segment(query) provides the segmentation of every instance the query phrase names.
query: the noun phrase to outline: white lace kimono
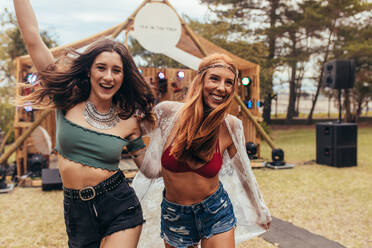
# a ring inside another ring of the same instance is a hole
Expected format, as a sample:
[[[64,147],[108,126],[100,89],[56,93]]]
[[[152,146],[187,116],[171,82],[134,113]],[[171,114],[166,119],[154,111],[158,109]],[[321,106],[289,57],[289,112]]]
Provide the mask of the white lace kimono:
[[[250,165],[250,162],[245,149],[245,141],[242,123],[239,119],[232,115],[228,115],[225,120],[227,126],[237,151],[234,157],[230,159],[227,148],[223,155],[223,166],[219,173],[219,178],[228,194],[234,207],[234,212],[237,219],[237,228],[235,231],[236,244],[266,232],[259,224],[261,223],[265,224],[271,221],[271,217],[259,191],[258,186]],[[133,186],[141,202],[146,223],[144,224],[139,245],[140,248],[164,247],[163,241],[160,237],[160,206],[162,199],[162,191],[164,187],[162,178],[153,179],[160,175],[161,167],[161,156],[168,136],[174,124],[177,115],[183,104],[178,102],[165,101],[157,105],[154,109],[157,119],[157,127],[149,133],[150,143],[148,147],[140,171],[133,180]],[[149,180],[145,175],[154,178]]]

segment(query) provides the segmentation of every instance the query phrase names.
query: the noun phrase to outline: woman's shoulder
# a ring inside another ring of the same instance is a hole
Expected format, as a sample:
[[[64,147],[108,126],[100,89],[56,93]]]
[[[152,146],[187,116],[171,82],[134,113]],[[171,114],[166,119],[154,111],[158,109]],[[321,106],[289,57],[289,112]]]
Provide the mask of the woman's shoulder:
[[[237,117],[233,115],[229,114],[225,117],[225,121],[227,125],[231,128],[237,128],[241,126],[242,126],[242,121]]]
[[[155,113],[158,117],[164,114],[168,114],[167,115],[177,112],[183,105],[183,103],[174,101],[163,101],[159,103],[154,107],[154,111]]]

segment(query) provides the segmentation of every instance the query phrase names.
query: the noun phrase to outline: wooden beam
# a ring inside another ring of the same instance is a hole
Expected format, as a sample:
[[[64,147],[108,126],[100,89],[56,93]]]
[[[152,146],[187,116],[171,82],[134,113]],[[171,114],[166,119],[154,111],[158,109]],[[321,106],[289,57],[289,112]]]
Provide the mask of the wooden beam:
[[[186,32],[190,35],[191,39],[195,42],[197,46],[200,50],[203,55],[205,56],[209,55],[208,54],[196,36],[191,29],[187,24],[179,15],[176,10],[167,0],[162,1],[169,6],[175,13],[179,19],[182,25],[186,30]]]
[[[34,121],[32,125],[21,135],[18,137],[12,145],[10,145],[9,149],[3,154],[0,157],[0,164],[1,164],[6,161],[11,154],[17,149],[32,132],[35,128],[39,126],[39,124],[54,110],[52,109],[47,109],[49,110],[44,110],[40,115],[38,119]]]
[[[243,102],[239,96],[235,94],[234,97],[235,99],[241,107],[243,111],[254,125],[256,129],[261,136],[269,145],[272,149],[276,149],[276,148],[273,142],[269,136],[261,126],[256,120],[256,119],[250,112]]]
[[[6,141],[7,141],[14,130],[14,127],[12,126],[10,126],[0,145],[0,154],[2,154],[5,147]]]
[[[113,37],[111,38],[116,38],[124,29],[128,29],[126,28],[131,25],[133,21],[133,18],[131,17],[129,18],[124,22],[122,26],[118,27],[113,33],[111,36]]]
[[[131,24],[134,20],[135,17],[142,7],[148,3],[152,1],[150,0],[144,0],[140,6],[135,10],[125,22],[121,23],[113,33],[112,36],[114,38],[116,38],[122,31],[123,30],[127,28],[128,24]]]

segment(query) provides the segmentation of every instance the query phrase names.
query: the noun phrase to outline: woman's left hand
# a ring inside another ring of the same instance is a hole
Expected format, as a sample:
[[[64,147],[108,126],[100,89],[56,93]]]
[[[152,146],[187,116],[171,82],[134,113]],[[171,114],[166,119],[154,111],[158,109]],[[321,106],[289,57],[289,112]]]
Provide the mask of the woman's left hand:
[[[270,222],[263,224],[265,223],[261,224],[259,225],[267,231],[269,230],[271,224],[271,220]]]

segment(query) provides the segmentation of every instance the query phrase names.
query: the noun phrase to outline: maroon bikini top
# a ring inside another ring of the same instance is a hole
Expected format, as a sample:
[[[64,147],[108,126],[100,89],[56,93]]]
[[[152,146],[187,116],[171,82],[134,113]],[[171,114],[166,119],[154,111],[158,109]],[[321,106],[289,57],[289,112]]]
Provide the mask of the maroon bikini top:
[[[168,170],[176,173],[183,172],[190,172],[188,171],[194,172],[204,177],[209,178],[215,177],[219,172],[222,166],[223,160],[222,162],[222,157],[220,151],[218,141],[217,142],[216,151],[210,161],[201,167],[197,169],[193,169],[189,167],[186,163],[182,163],[176,160],[175,157],[170,155],[171,146],[167,146],[169,147],[163,152],[161,159],[161,162],[163,167]]]

